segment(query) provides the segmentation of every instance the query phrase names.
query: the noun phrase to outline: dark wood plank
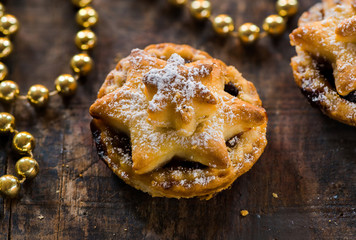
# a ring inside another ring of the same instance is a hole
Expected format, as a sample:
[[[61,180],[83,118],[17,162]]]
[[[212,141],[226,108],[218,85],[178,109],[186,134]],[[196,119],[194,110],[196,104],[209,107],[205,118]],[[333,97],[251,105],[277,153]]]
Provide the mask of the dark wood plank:
[[[0,239],[5,239],[8,237],[9,231],[8,233],[9,227],[10,212],[11,207],[9,203],[9,201],[5,200],[0,197]],[[0,152],[0,176],[4,175],[6,173],[7,161],[8,153],[7,149],[8,147],[8,143],[7,138],[3,139],[0,140],[0,147],[1,145]]]
[[[0,239],[216,239],[353,239],[356,234],[355,218],[356,183],[356,129],[333,121],[311,107],[295,85],[289,63],[295,51],[289,44],[288,33],[296,26],[297,18],[291,19],[287,32],[278,40],[264,39],[252,50],[239,46],[233,38],[225,40],[215,36],[209,23],[200,23],[193,20],[186,11],[178,10],[168,5],[165,0],[122,0],[118,1],[94,0],[94,6],[99,12],[100,22],[96,29],[99,41],[97,47],[92,53],[96,63],[94,71],[80,84],[77,95],[67,104],[63,104],[59,96],[54,97],[46,111],[36,112],[24,102],[16,105],[14,112],[19,130],[29,131],[36,137],[37,145],[35,156],[41,166],[41,173],[35,180],[24,185],[19,199],[0,203]],[[115,65],[115,58],[127,56],[131,49],[159,42],[185,43],[207,51],[215,57],[237,67],[247,79],[255,83],[269,116],[268,138],[269,143],[264,154],[252,170],[240,178],[227,190],[208,201],[153,198],[128,186],[115,176],[98,158],[91,138],[88,109],[96,97],[96,93],[108,73]],[[52,89],[56,76],[70,71],[68,64],[70,57],[77,51],[73,43],[73,36],[79,28],[74,23],[75,9],[71,7],[70,1],[56,0],[6,1],[9,12],[15,14],[21,22],[21,31],[14,37],[15,51],[6,61],[11,71],[11,78],[20,84],[22,94],[33,84],[41,83]],[[274,12],[275,1],[213,0],[214,13],[230,13],[238,24],[248,21],[261,23],[267,15]],[[0,174],[7,172],[13,173],[14,159],[7,160],[9,150],[4,139],[0,153]],[[301,12],[309,8],[317,0],[305,0],[300,3]],[[250,213],[246,218],[239,215],[242,209],[248,209]],[[272,198],[273,191],[278,194],[280,198]]]

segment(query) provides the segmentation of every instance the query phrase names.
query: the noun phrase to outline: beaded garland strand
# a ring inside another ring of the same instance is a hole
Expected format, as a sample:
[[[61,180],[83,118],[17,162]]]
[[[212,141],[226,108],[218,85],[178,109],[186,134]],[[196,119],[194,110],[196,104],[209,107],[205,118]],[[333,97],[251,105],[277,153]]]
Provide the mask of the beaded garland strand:
[[[31,86],[26,96],[20,96],[18,85],[14,82],[10,80],[4,80],[8,74],[8,70],[5,64],[0,61],[0,101],[6,104],[13,104],[17,99],[22,100],[28,100],[31,105],[37,108],[41,108],[46,106],[51,96],[58,94],[64,97],[70,96],[74,94],[77,88],[77,81],[80,77],[89,73],[93,66],[93,62],[87,51],[91,49],[96,45],[96,34],[89,28],[96,24],[98,20],[98,14],[93,8],[89,6],[92,0],[72,0],[72,3],[79,9],[76,15],[76,20],[78,24],[84,28],[75,35],[75,43],[82,53],[74,55],[71,60],[70,64],[74,74],[61,74],[55,81],[55,90],[50,92],[45,86],[38,84]],[[21,178],[20,181],[16,176],[10,175],[5,175],[0,177],[0,194],[5,197],[13,198],[17,196],[20,190],[20,184],[26,180],[36,177],[39,171],[39,166],[32,153],[35,146],[35,139],[29,132],[18,132],[15,128],[15,119],[10,113],[2,112],[0,115],[0,135],[13,135],[12,142],[12,147],[15,152],[23,157],[17,161],[15,166],[16,172]],[[0,59],[7,57],[12,52],[13,46],[10,40],[10,35],[16,33],[19,27],[18,21],[13,15],[5,14],[5,10],[4,5],[0,3],[0,32],[4,36],[0,38]]]
[[[286,27],[287,18],[293,16],[298,11],[298,0],[278,0],[276,3],[276,8],[278,15],[273,14],[267,17],[264,21],[262,27],[265,32],[261,33],[259,27],[252,23],[245,23],[240,26],[236,32],[233,19],[229,15],[221,14],[214,17],[211,16],[211,3],[207,0],[195,0],[191,1],[185,0],[167,0],[172,4],[178,6],[188,6],[193,17],[199,20],[209,19],[211,21],[214,31],[218,34],[224,36],[231,35],[235,37],[238,37],[243,44],[252,44],[262,37],[266,36],[268,34],[272,36],[276,36],[281,34],[285,31]]]

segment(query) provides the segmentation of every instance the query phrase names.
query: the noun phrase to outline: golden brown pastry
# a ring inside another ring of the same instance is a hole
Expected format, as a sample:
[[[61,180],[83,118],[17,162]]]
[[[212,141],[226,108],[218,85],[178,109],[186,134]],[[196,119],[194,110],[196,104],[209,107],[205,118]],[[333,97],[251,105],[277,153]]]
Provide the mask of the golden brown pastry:
[[[299,27],[290,34],[291,44],[296,47],[297,56],[292,59],[292,66],[296,82],[313,105],[319,107],[326,115],[339,121],[356,127],[356,0],[323,0],[322,3],[317,4],[308,11],[303,14],[299,20]]]
[[[267,116],[253,84],[245,80],[235,68],[213,58],[206,53],[185,45],[166,44],[150,45],[144,50],[134,49],[127,58],[122,59],[109,75],[99,91],[97,100],[90,108],[90,113],[93,117],[92,129],[97,145],[99,154],[113,171],[127,183],[138,189],[149,193],[153,196],[181,198],[199,197],[209,199],[216,193],[230,186],[237,177],[250,169],[262,153],[266,145],[266,134]]]

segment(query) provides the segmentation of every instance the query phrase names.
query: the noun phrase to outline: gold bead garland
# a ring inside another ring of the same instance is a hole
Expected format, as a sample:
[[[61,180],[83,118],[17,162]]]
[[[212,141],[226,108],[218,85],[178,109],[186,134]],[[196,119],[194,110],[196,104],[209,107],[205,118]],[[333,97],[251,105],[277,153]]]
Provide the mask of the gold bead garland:
[[[74,42],[81,52],[73,56],[70,61],[70,65],[74,73],[72,74],[63,74],[57,77],[54,83],[55,90],[50,92],[45,86],[38,84],[31,86],[28,91],[26,96],[19,96],[19,87],[14,81],[6,80],[8,69],[4,63],[0,61],[0,102],[7,104],[12,104],[18,99],[28,100],[31,105],[38,108],[42,108],[47,105],[51,96],[58,94],[61,96],[66,97],[73,95],[76,91],[77,87],[77,81],[80,77],[88,74],[93,69],[93,61],[87,51],[91,49],[95,46],[97,39],[96,34],[89,28],[96,24],[98,20],[98,14],[90,5],[93,0],[71,0],[74,5],[79,8],[75,17],[78,24],[85,29],[78,32],[75,37]],[[20,179],[12,175],[5,175],[0,177],[0,195],[6,197],[13,198],[17,196],[19,192],[21,184],[27,179],[31,179],[37,176],[39,170],[39,166],[32,153],[35,146],[35,140],[31,133],[15,131],[15,119],[10,113],[2,112],[0,115],[0,135],[13,135],[12,142],[12,148],[15,152],[23,157],[17,161],[15,167],[16,173],[22,178]],[[9,37],[18,31],[19,25],[18,21],[14,15],[6,14],[4,5],[0,2],[0,32],[3,36],[0,39],[0,59],[7,57],[13,51],[13,46]]]
[[[12,147],[15,152],[23,157],[17,161],[15,166],[16,172],[22,179],[20,180],[16,177],[12,175],[5,175],[0,177],[0,194],[5,197],[13,198],[17,196],[19,192],[20,188],[20,184],[24,182],[27,179],[31,179],[37,176],[39,170],[39,166],[37,162],[33,157],[33,151],[35,147],[35,139],[30,133],[26,132],[18,132],[15,128],[15,118],[10,114],[3,111],[0,115],[0,135],[13,135],[12,142]]]
[[[281,34],[285,31],[287,19],[297,13],[298,7],[298,0],[278,0],[276,3],[276,8],[278,15],[270,15],[265,20],[262,27],[265,33],[261,33],[259,27],[252,23],[243,23],[235,32],[235,25],[233,20],[228,14],[221,14],[211,18],[211,4],[209,0],[193,0],[189,2],[186,0],[169,0],[169,2],[177,6],[188,5],[191,15],[198,20],[207,19],[211,21],[214,31],[218,34],[224,36],[233,35],[231,36],[238,37],[243,44],[251,44],[256,43],[258,39],[267,35],[276,36]]]
[[[221,14],[217,16],[216,16],[213,21],[212,23],[215,31],[217,33],[224,36],[229,34],[233,32],[235,27],[234,28],[234,24],[233,19],[229,16],[225,14]]]
[[[189,7],[192,16],[199,20],[206,19],[210,17],[211,15],[211,5],[210,1],[206,0],[202,0],[200,1],[192,1]]]
[[[263,27],[264,30],[271,35],[279,35],[284,32],[284,31],[286,27],[286,23],[284,18],[278,15],[270,15],[264,20]]]

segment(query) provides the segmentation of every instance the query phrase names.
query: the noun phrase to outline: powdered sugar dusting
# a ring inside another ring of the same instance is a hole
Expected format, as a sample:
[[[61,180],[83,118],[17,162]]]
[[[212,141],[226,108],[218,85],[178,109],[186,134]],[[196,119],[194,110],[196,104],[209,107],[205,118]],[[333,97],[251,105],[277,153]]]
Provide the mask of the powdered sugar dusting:
[[[204,125],[204,131],[199,131],[188,137],[179,135],[175,129],[165,129],[165,131],[159,131],[147,120],[148,116],[147,110],[153,104],[153,100],[148,103],[145,93],[145,87],[142,76],[146,76],[148,81],[152,83],[157,83],[158,89],[157,98],[166,98],[166,87],[170,90],[177,91],[187,99],[194,97],[194,89],[199,89],[203,91],[208,91],[206,87],[200,82],[194,81],[192,78],[198,74],[207,74],[207,70],[202,67],[199,71],[188,68],[188,75],[184,78],[178,69],[184,63],[184,59],[177,54],[172,54],[165,68],[159,69],[152,67],[141,69],[141,73],[134,75],[130,72],[128,72],[129,81],[125,82],[123,86],[115,91],[112,96],[112,100],[106,103],[113,111],[109,113],[109,116],[122,120],[126,130],[130,129],[130,133],[133,151],[138,147],[143,146],[150,152],[158,151],[163,143],[171,142],[183,146],[200,146],[202,150],[209,149],[209,141],[216,141],[219,139],[227,140],[224,136],[224,127],[225,121],[232,122],[234,114],[230,106],[229,102],[234,100],[218,96],[216,97],[218,110],[208,119]],[[127,60],[139,67],[143,60],[153,65],[152,56],[148,55],[141,50],[135,49]],[[175,78],[172,87],[171,77]],[[183,82],[183,86],[176,87]]]
[[[342,36],[355,36],[356,34],[356,16],[349,18],[341,22],[337,27],[337,33],[341,35]]]
[[[113,97],[112,101],[106,103],[113,110],[108,116],[122,119],[124,125],[129,127],[131,136],[136,136],[131,138],[133,150],[138,146],[147,146],[153,151],[157,151],[162,143],[167,142],[167,139],[185,146],[191,144],[206,147],[209,140],[223,138],[223,135],[221,131],[223,122],[223,116],[224,112],[220,110],[213,116],[209,120],[205,131],[195,134],[189,138],[178,135],[174,129],[162,132],[157,130],[147,121],[148,115],[147,110],[149,106],[144,92],[145,86],[142,80],[141,74],[131,78],[129,71],[128,75],[131,79],[113,93]],[[177,71],[177,67],[185,62],[178,54],[173,54],[169,62],[168,67],[165,68],[166,74],[164,77],[157,75],[158,70],[152,67],[142,70],[142,75],[147,75],[150,81],[157,81],[161,92],[157,97],[165,97],[165,87],[167,87],[169,77],[174,76],[178,79],[187,83],[180,92],[185,95],[187,99],[192,97],[194,93],[193,87],[201,89],[206,89],[204,85],[191,79],[196,74],[203,74],[192,69],[187,79],[183,79]],[[140,50],[134,50],[134,55],[128,58],[129,61],[138,65],[143,61],[150,61],[150,57],[145,54],[140,54]],[[221,105],[224,102],[219,101]],[[202,71],[207,71],[203,69]]]
[[[210,92],[202,83],[196,80],[196,76],[209,74],[209,71],[203,65],[201,68],[187,67],[185,65],[185,60],[178,54],[174,53],[167,61],[166,66],[162,69],[158,69],[154,68],[152,69],[144,75],[144,80],[146,84],[156,86],[157,91],[153,98],[149,103],[149,110],[154,111],[160,111],[166,106],[167,102],[172,102],[178,104],[176,111],[183,111],[182,106],[185,102],[187,102],[196,96],[198,92]]]

